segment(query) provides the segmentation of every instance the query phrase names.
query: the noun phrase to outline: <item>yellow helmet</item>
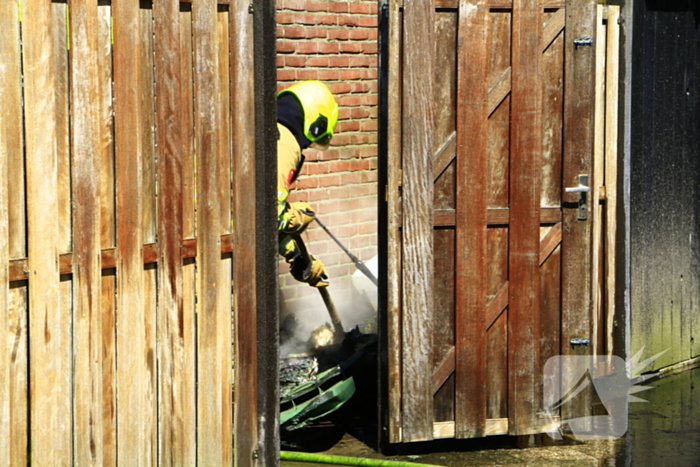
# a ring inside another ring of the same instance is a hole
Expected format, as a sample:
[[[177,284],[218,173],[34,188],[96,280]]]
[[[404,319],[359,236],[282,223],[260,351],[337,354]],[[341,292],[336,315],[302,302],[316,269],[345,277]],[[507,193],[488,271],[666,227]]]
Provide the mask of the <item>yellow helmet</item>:
[[[335,127],[337,123],[339,112],[338,106],[329,88],[322,82],[315,80],[307,80],[293,85],[288,88],[283,90],[278,93],[278,98],[287,93],[293,94],[300,103],[304,114],[304,135],[308,140],[321,146],[327,146],[332,138]]]

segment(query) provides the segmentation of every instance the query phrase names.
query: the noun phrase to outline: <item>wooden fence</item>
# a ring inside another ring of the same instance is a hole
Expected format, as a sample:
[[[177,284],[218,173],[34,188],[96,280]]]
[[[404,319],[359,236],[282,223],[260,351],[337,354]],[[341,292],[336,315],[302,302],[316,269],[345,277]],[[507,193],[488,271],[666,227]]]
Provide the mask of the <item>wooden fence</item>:
[[[172,465],[246,465],[253,462],[259,410],[256,393],[255,187],[254,18],[247,2],[84,0],[0,1],[0,325],[0,465]],[[276,422],[274,411],[267,419],[274,434]],[[271,251],[271,270],[277,265]]]

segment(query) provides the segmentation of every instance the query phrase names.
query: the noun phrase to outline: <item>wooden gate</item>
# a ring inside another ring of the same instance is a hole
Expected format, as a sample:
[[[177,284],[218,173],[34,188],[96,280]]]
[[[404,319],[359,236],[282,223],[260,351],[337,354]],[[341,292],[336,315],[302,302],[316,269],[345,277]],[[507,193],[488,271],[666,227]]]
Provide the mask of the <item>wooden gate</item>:
[[[260,336],[258,283],[266,267],[275,290],[274,168],[266,174],[269,187],[269,261],[256,267],[261,235],[255,233],[262,216],[256,196],[261,153],[255,139],[264,107],[252,101],[265,92],[254,72],[253,24],[266,16],[274,33],[274,20],[265,7],[257,19],[251,13],[250,2],[91,0],[26,0],[0,2],[0,421],[0,465],[228,465],[275,464],[278,454],[274,441],[277,431],[276,364],[268,364],[273,376],[268,403],[259,394],[259,363],[267,355],[257,347],[260,342],[276,359],[275,342]],[[266,81],[269,108],[274,109],[274,82]],[[274,77],[274,44],[268,67]],[[276,319],[275,300],[267,308]]]
[[[546,431],[551,419],[543,416],[541,367],[551,355],[591,353],[592,322],[590,186],[594,186],[593,157],[596,2],[592,0],[407,0],[389,3],[388,132],[387,206],[388,222],[387,360],[388,364],[388,441],[405,442],[454,437],[461,438],[500,434],[521,435]]]

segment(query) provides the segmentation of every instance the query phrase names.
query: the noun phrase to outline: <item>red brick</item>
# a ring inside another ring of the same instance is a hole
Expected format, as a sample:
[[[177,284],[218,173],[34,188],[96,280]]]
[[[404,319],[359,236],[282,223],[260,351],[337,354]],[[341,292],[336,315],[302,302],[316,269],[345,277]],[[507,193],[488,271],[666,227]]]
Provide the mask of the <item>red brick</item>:
[[[305,9],[308,11],[317,12],[328,11],[330,2],[322,1],[307,0],[305,3]]]
[[[352,84],[350,83],[341,82],[339,83],[333,83],[329,85],[331,92],[335,95],[347,93],[351,92],[352,88]]]
[[[320,44],[319,42],[308,41],[304,40],[305,41],[300,41],[295,44],[296,52],[302,54],[315,54],[319,52],[319,48]]]
[[[325,14],[327,15],[317,15],[315,20],[316,24],[325,25],[337,25],[338,23],[338,19],[337,15],[331,15]]]
[[[296,51],[296,44],[293,42],[291,42],[280,40],[276,42],[277,53],[292,53]]]
[[[341,70],[340,73],[340,79],[346,81],[361,79],[362,75],[360,71],[361,70],[348,69],[350,70]]]
[[[340,47],[338,42],[319,42],[317,49],[319,53],[328,54],[334,54],[339,53]],[[330,30],[329,33],[330,36]]]
[[[305,66],[306,62],[306,57],[294,55],[290,56],[286,56],[280,57],[277,58],[284,58],[284,64],[289,67],[301,67]]]
[[[344,172],[349,171],[351,166],[349,161],[340,161],[338,162],[333,162],[329,164],[329,168],[331,172],[335,173],[340,172]]]
[[[305,66],[310,67],[329,67],[329,58],[325,56],[316,56],[314,57],[310,57],[305,59]]]
[[[318,79],[318,72],[317,70],[309,69],[299,69],[301,70],[297,70],[297,79],[302,80],[309,80]]]
[[[370,162],[367,160],[361,159],[357,159],[350,162],[350,166],[349,170],[354,171],[370,170]]]
[[[370,113],[368,109],[358,108],[354,109],[351,109],[351,117],[349,118],[356,119],[368,118]]]
[[[358,131],[360,127],[360,126],[359,122],[355,121],[348,121],[346,122],[340,122],[337,127],[336,131],[337,133],[353,131]]]
[[[304,0],[279,0],[275,3],[278,10],[282,10],[286,9],[291,10],[298,10],[300,11],[305,9],[305,4]]]
[[[378,45],[375,41],[369,42],[370,41],[366,42],[362,42],[361,44],[362,48],[362,52],[368,54],[377,54],[378,52]]]
[[[279,13],[279,11],[276,15],[276,20],[277,24],[294,24],[296,21],[296,13]]]
[[[318,179],[314,177],[306,177],[302,179],[298,179],[295,184],[295,188],[299,190],[310,188],[316,188],[319,186],[318,181]]]
[[[328,39],[331,40],[345,40],[349,39],[350,33],[350,31],[346,29],[333,28],[328,30]]]
[[[362,52],[363,46],[363,44],[358,42],[344,42],[340,44],[340,52],[343,53],[358,53]]]
[[[317,186],[321,187],[336,186],[340,185],[341,177],[335,174],[328,174],[324,175],[316,176],[317,182]]]
[[[305,163],[302,172],[302,176],[328,173],[330,169],[330,164],[326,162],[315,162],[311,163]]]
[[[319,70],[316,79],[318,79],[322,81],[335,81],[339,79],[339,71],[334,69],[325,69],[323,70]]]
[[[296,79],[296,71],[294,70],[278,70],[277,73],[277,79],[280,81],[292,81]]]
[[[349,4],[349,11],[350,13],[361,14],[369,14],[370,12],[370,4],[366,3],[352,2],[350,3]]]
[[[302,38],[306,37],[306,28],[298,27],[290,27],[288,26],[286,27],[277,28],[277,37],[292,38]]]
[[[366,16],[358,17],[357,25],[361,27],[372,28],[376,28],[377,26],[377,17],[373,15],[374,16]]]
[[[306,38],[327,38],[328,34],[328,30],[325,28],[306,28]]]
[[[364,121],[360,123],[360,131],[367,132],[377,131],[378,129],[378,124],[377,120],[367,120],[369,121]]]
[[[344,1],[333,1],[329,2],[329,11],[337,13],[347,13],[349,10],[348,2]]]
[[[350,58],[346,56],[334,56],[329,59],[329,65],[332,67],[347,68],[350,64]]]

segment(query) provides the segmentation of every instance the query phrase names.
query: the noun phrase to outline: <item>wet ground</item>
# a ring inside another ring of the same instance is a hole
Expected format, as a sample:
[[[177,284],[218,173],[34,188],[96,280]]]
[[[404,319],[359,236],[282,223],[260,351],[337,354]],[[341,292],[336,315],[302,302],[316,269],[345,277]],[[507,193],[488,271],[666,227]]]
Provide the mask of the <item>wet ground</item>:
[[[609,440],[585,441],[570,440],[556,442],[546,435],[531,437],[492,437],[478,440],[450,441],[438,441],[415,446],[402,446],[396,452],[382,454],[375,449],[376,441],[372,435],[373,427],[363,424],[362,405],[356,400],[334,420],[328,420],[298,435],[314,441],[305,447],[315,446],[314,451],[334,455],[394,460],[453,467],[482,466],[652,466],[700,466],[700,367],[643,384],[653,388],[635,395],[649,402],[633,402],[629,404],[627,433],[621,438]],[[283,462],[284,467],[299,467],[319,464]]]

